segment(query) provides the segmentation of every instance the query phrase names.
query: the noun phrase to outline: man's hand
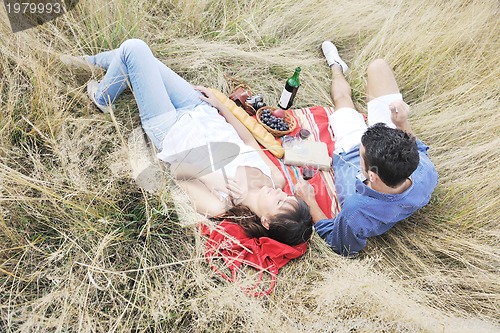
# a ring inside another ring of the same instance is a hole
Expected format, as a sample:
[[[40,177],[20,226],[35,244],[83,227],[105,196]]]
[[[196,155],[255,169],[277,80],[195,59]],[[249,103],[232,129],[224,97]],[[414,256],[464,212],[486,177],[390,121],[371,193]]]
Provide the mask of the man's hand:
[[[295,195],[299,196],[301,198],[311,207],[311,203],[316,203],[315,194],[313,186],[308,182],[301,178],[300,178],[295,186]]]
[[[396,125],[396,127],[402,130],[407,132],[409,134],[413,134],[408,120],[408,116],[410,109],[408,104],[401,100],[397,100],[390,103],[389,108],[391,112],[391,118],[392,122]]]
[[[314,223],[327,218],[319,206],[315,198],[315,194],[313,186],[302,178],[300,178],[298,182],[295,186],[295,195],[303,199],[308,206],[309,206],[311,215]]]

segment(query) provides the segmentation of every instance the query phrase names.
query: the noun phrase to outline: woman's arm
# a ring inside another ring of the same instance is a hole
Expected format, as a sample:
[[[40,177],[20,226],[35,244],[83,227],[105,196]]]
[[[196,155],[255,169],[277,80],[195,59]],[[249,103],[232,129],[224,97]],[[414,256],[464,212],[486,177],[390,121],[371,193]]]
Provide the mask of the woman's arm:
[[[269,166],[275,185],[281,188],[285,185],[285,179],[279,170],[263,151],[258,143],[252,134],[231,112],[212,92],[210,89],[202,86],[195,86],[194,88],[206,95],[199,97],[219,110],[220,114],[225,118],[227,122],[233,126],[244,143],[256,150],[263,161]]]
[[[228,109],[213,93],[210,89],[202,86],[195,86],[194,88],[202,93],[204,95],[199,98],[208,103],[217,109],[222,116],[226,119],[226,121],[232,125],[244,143],[251,146],[252,141],[256,143],[256,142],[252,134],[248,130]]]
[[[215,190],[211,191],[203,182],[198,179],[192,179],[190,180],[177,180],[176,183],[182,190],[186,192],[195,208],[198,213],[210,217],[216,217],[226,212],[231,207],[227,207],[227,203],[221,195],[217,195]]]

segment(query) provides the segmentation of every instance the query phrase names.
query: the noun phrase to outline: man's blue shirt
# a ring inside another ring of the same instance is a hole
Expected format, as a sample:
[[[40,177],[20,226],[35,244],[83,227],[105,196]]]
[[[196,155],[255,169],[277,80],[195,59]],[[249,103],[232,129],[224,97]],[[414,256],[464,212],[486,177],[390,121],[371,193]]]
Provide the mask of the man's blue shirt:
[[[429,202],[432,193],[437,184],[438,176],[434,166],[427,154],[428,147],[417,139],[420,160],[417,168],[410,177],[412,184],[407,190],[400,194],[387,194],[376,191],[364,184],[360,166],[359,146],[346,153],[334,154],[333,166],[335,178],[335,185],[339,202],[341,206],[341,211],[335,218],[320,220],[315,225],[315,231],[338,253],[344,255],[353,255],[365,247],[367,238],[383,234],[391,228],[398,222],[408,217]]]

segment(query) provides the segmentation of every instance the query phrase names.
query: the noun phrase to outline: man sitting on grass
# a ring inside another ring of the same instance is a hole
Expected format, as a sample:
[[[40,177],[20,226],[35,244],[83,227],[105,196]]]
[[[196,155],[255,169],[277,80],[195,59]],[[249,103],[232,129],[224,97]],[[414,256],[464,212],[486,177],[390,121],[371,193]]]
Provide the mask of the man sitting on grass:
[[[328,220],[316,201],[313,187],[302,179],[296,187],[296,194],[302,197],[310,207],[316,232],[338,253],[347,256],[356,254],[366,246],[367,238],[383,234],[400,221],[408,217],[429,202],[432,193],[437,184],[438,175],[427,154],[428,147],[414,137],[408,121],[409,107],[403,100],[391,68],[383,59],[377,59],[368,66],[367,94],[368,98],[368,128],[362,115],[355,110],[351,95],[351,89],[343,74],[348,68],[339,55],[336,47],[330,41],[324,41],[322,49],[332,73],[331,94],[336,111],[328,118],[336,139],[333,163],[336,190],[341,207],[340,213],[332,219]]]

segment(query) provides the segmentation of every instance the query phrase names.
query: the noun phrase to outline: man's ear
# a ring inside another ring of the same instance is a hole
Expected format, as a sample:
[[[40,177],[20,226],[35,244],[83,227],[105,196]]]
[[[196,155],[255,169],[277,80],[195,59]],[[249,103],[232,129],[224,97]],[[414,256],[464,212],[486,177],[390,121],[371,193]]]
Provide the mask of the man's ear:
[[[270,223],[270,219],[268,217],[264,216],[262,217],[261,218],[261,223],[264,228],[268,230],[269,230]]]
[[[379,176],[374,172],[372,171],[368,171],[368,180],[372,183],[377,182],[375,181],[379,180]]]

